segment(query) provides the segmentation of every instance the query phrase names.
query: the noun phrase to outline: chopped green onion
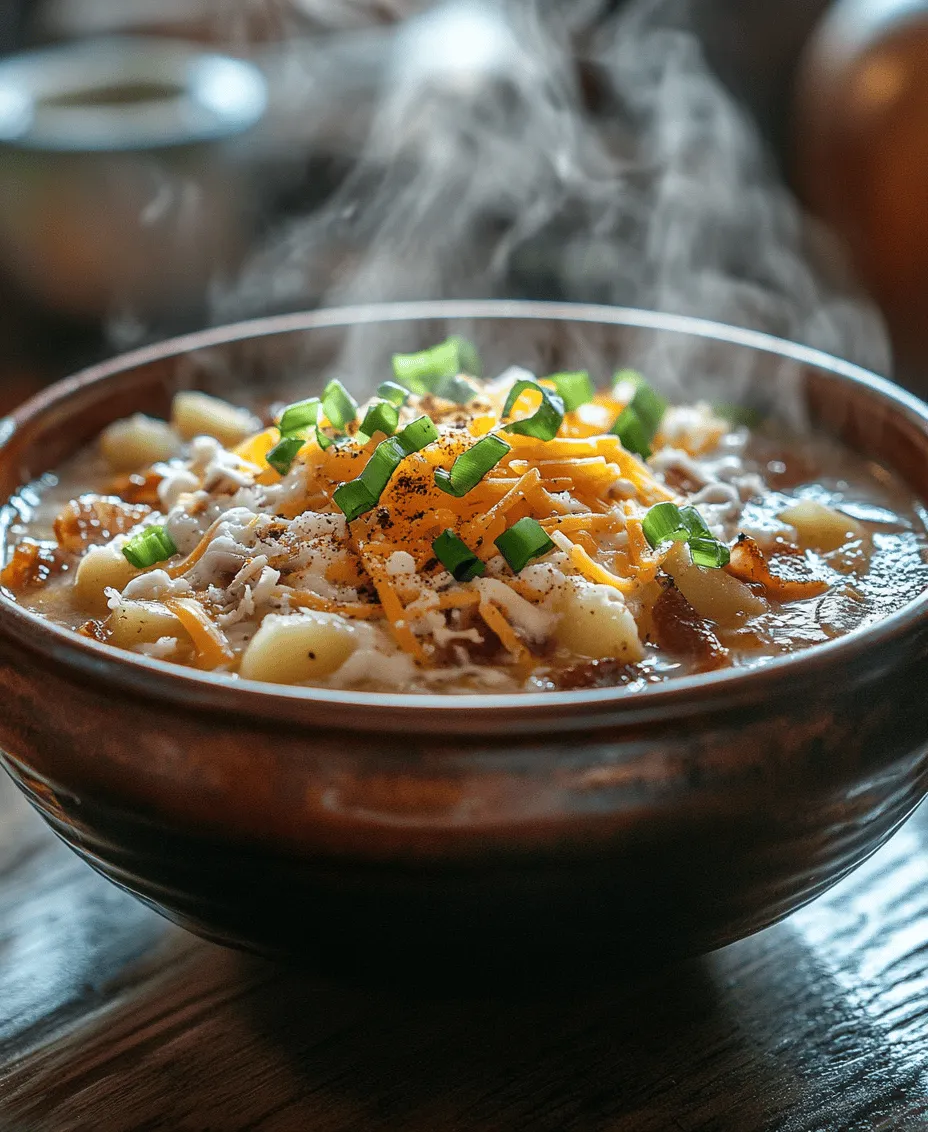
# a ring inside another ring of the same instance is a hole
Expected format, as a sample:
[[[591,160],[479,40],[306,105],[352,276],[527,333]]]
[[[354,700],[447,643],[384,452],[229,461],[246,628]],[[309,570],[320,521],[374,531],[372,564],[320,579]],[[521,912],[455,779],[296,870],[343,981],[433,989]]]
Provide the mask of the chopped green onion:
[[[380,442],[357,479],[340,485],[333,494],[333,499],[345,515],[349,522],[374,508],[393,474],[407,454],[397,437],[392,437]]]
[[[485,565],[450,528],[443,531],[432,543],[432,549],[439,560],[457,581],[469,581],[485,572]]]
[[[374,508],[392,476],[404,458],[438,438],[438,431],[433,421],[425,415],[413,421],[397,434],[379,443],[357,479],[340,485],[333,494],[333,498],[349,522]]]
[[[629,405],[622,410],[610,431],[618,436],[624,448],[628,451],[644,459],[648,458],[652,451],[650,444],[652,437],[649,431],[640,419],[634,409]]]
[[[360,480],[356,479],[342,484],[334,490],[333,497],[334,501],[343,513],[349,523],[363,514],[373,509],[377,504],[378,498],[373,496],[366,486]]]
[[[443,342],[429,349],[411,354],[395,354],[392,359],[394,375],[398,383],[411,392],[422,395],[436,391],[436,385],[443,379],[455,377],[462,373],[477,377],[481,375],[481,365],[478,353],[472,343],[459,336],[451,336]]]
[[[442,468],[436,469],[434,476],[436,484],[439,488],[449,494],[459,498],[471,491],[490,470],[497,465],[506,453],[511,450],[510,445],[496,435],[489,434],[476,442],[471,448],[456,458],[449,471]]]
[[[710,536],[709,538],[701,537],[694,537],[689,540],[689,547],[692,560],[695,565],[710,568],[722,568],[730,563],[730,549],[724,544]]]
[[[135,535],[124,544],[122,551],[125,558],[134,567],[144,569],[169,558],[176,554],[178,549],[169,533],[160,525],[152,525]]]
[[[399,437],[392,437],[379,443],[357,479],[368,488],[376,503],[393,474],[408,453],[403,447]]]
[[[705,538],[712,539],[714,536],[702,516],[694,506],[687,506],[680,509],[680,518],[692,538]]]
[[[595,395],[595,389],[587,371],[582,371],[558,373],[547,376],[544,380],[553,383],[557,392],[563,401],[565,411],[569,412],[592,400]]]
[[[304,439],[298,435],[294,437],[284,437],[266,454],[266,460],[269,465],[282,476],[288,474],[296,456],[305,443]]]
[[[636,390],[630,405],[643,423],[650,431],[652,439],[657,432],[667,408],[667,401],[643,380]]]
[[[460,405],[465,405],[472,401],[477,394],[477,389],[466,377],[454,376],[440,379],[435,385],[432,391],[433,395]]]
[[[668,541],[687,541],[692,533],[684,521],[679,508],[671,502],[661,502],[651,507],[645,515],[642,524],[642,530],[652,549]]]
[[[530,517],[519,520],[493,541],[513,571],[517,573],[523,569],[529,561],[545,554],[555,548],[555,544],[536,520]]]
[[[408,391],[400,385],[390,381],[385,381],[378,386],[377,395],[392,404],[398,408],[404,404],[408,396]]]
[[[635,371],[625,370],[615,374],[614,387],[623,384],[634,384],[635,390],[632,399],[619,415],[611,431],[621,439],[623,447],[646,460],[651,454],[651,443],[658,430],[667,408],[667,401],[659,394]]]
[[[322,398],[322,405],[325,415],[333,427],[343,431],[347,425],[356,419],[358,407],[357,403],[340,381],[333,379],[326,385]]]
[[[319,426],[319,416],[322,403],[319,398],[312,398],[286,406],[282,414],[279,425],[281,440],[266,456],[267,463],[283,476],[288,472],[300,446],[291,442],[296,439],[305,440],[310,428],[314,428],[317,441],[321,449],[325,450],[335,442],[325,434]]]
[[[389,436],[395,432],[399,418],[399,408],[387,400],[373,402],[367,411],[359,430],[359,435],[369,438],[379,431]]]
[[[714,537],[705,521],[696,508],[689,506],[679,509],[672,502],[662,502],[651,507],[644,517],[642,524],[643,533],[653,548],[667,541],[684,541],[688,543],[692,560],[695,565],[712,568],[721,568],[730,562],[730,549]]]
[[[539,392],[542,397],[541,405],[532,416],[504,425],[503,430],[533,437],[545,441],[553,439],[557,433],[564,417],[564,403],[559,394],[543,387],[534,380],[519,380],[512,386],[503,409],[503,418],[507,417],[523,392],[529,389]]]
[[[435,423],[427,416],[421,416],[408,424],[397,434],[396,438],[406,455],[420,450],[439,438],[439,433]]]
[[[474,377],[480,377],[482,373],[482,363],[476,346],[467,339],[461,336],[455,335],[450,339],[457,343],[459,372]]]
[[[319,398],[312,398],[289,405],[285,408],[280,419],[279,429],[282,437],[291,437],[303,434],[308,429],[317,425],[319,410],[321,402]]]

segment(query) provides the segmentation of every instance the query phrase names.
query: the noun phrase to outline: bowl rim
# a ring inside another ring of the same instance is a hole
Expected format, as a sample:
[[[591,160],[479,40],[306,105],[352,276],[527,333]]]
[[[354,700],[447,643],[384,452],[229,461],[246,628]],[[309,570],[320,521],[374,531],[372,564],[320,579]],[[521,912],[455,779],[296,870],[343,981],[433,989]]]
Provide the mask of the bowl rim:
[[[694,711],[731,710],[782,694],[794,694],[798,682],[822,677],[915,630],[928,616],[928,590],[886,618],[800,652],[776,657],[753,670],[732,669],[681,677],[633,691],[621,687],[567,691],[452,694],[349,691],[268,684],[194,669],[123,651],[82,636],[18,605],[0,586],[0,632],[38,654],[93,680],[147,699],[182,701],[183,705],[232,715],[384,733],[445,731],[454,734],[490,734],[502,729],[527,733],[677,719]],[[222,345],[293,332],[331,329],[363,324],[458,319],[583,322],[683,334],[739,346],[824,370],[876,394],[928,437],[928,405],[886,379],[822,351],[761,332],[682,315],[601,305],[513,300],[426,300],[330,308],[249,320],[176,337],[114,357],[47,387],[0,421],[0,457],[20,428],[87,388],[143,365]]]

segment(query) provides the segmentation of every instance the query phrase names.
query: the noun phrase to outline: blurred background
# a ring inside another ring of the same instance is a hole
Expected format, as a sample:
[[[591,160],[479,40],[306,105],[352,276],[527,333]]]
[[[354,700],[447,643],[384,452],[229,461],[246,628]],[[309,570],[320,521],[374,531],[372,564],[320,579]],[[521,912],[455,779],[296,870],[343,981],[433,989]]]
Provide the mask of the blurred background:
[[[0,10],[0,408],[7,408],[41,384],[104,355],[199,326],[311,306],[378,299],[502,296],[616,303],[685,312],[764,329],[848,357],[928,393],[928,223],[928,0],[399,0],[3,0]]]

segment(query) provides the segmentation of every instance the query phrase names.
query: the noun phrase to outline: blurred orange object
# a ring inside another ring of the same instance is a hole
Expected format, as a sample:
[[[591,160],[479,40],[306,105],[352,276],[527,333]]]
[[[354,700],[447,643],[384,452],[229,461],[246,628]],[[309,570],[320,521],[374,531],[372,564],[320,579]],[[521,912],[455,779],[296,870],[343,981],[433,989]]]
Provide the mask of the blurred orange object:
[[[817,28],[804,53],[797,78],[794,130],[795,180],[807,204],[846,239],[862,277],[881,304],[902,352],[916,347],[921,365],[928,356],[928,323],[924,309],[928,291],[928,0],[838,0]]]

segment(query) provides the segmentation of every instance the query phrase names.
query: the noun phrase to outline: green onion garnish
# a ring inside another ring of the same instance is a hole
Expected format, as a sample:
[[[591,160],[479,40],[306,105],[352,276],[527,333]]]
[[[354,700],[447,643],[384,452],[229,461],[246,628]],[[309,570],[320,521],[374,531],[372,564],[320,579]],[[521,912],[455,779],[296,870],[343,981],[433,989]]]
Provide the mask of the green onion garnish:
[[[722,568],[730,563],[730,550],[726,545],[713,538],[694,537],[689,540],[689,547],[692,560],[695,565],[710,568]]]
[[[318,445],[323,449],[328,448],[334,441],[322,432],[318,424],[321,405],[320,398],[310,398],[287,406],[281,416],[279,426],[281,441],[269,451],[266,457],[267,463],[282,476],[287,474],[310,429],[314,427]]]
[[[595,395],[595,389],[588,372],[582,371],[558,373],[550,375],[543,379],[554,384],[556,390],[563,402],[565,411],[569,412],[592,400]]]
[[[481,375],[481,363],[475,346],[461,336],[451,336],[443,342],[429,349],[411,354],[395,354],[392,359],[394,375],[398,383],[406,389],[420,395],[436,392],[436,386],[443,379],[449,379],[464,373],[477,377]]]
[[[289,405],[285,408],[280,419],[279,428],[282,437],[291,437],[303,434],[308,429],[317,425],[320,403],[319,398],[312,398]]]
[[[408,395],[408,391],[400,385],[390,381],[385,381],[378,386],[377,395],[392,404],[398,408],[404,404]]]
[[[554,438],[562,422],[564,414],[564,403],[559,394],[543,387],[534,380],[519,380],[512,386],[503,409],[503,418],[507,417],[522,393],[529,389],[539,392],[542,397],[542,403],[532,416],[502,426],[503,430],[530,436],[547,442]]]
[[[333,499],[345,515],[348,522],[373,509],[377,504],[391,477],[407,454],[396,436],[380,442],[358,478],[340,485],[333,493]]]
[[[434,476],[436,485],[445,492],[459,498],[471,491],[490,470],[495,467],[507,452],[511,450],[510,446],[498,436],[491,434],[480,439],[468,450],[456,458],[449,471],[442,468],[436,469]]]
[[[679,510],[680,518],[692,538],[704,538],[712,539],[714,536],[702,516],[694,506],[685,506]]]
[[[396,438],[406,455],[420,450],[439,438],[439,433],[435,423],[427,416],[421,416],[408,424],[397,434]]]
[[[652,549],[668,541],[687,541],[692,533],[684,521],[679,508],[671,502],[661,502],[651,507],[645,515],[642,522],[642,530]]]
[[[457,581],[465,582],[484,574],[486,566],[451,529],[446,529],[432,542],[432,549],[439,560]]]
[[[653,453],[650,444],[652,437],[651,433],[630,406],[626,406],[619,415],[612,427],[611,432],[618,436],[624,448],[645,460]]]
[[[668,541],[683,541],[688,543],[692,560],[698,566],[720,568],[728,564],[730,557],[729,548],[714,537],[705,521],[696,508],[689,506],[680,509],[670,502],[662,502],[651,507],[645,515],[642,524],[643,532],[652,548]]]
[[[375,497],[364,483],[357,479],[342,484],[333,492],[333,500],[343,513],[349,523],[373,509],[377,504],[379,497]]]
[[[366,413],[359,430],[359,436],[364,436],[369,438],[379,431],[389,436],[395,432],[399,418],[399,410],[397,406],[386,400],[373,402]]]
[[[294,437],[284,437],[266,454],[266,462],[282,476],[288,474],[296,456],[305,443],[304,439],[298,435]]]
[[[626,383],[635,384],[635,392],[630,402],[619,415],[611,430],[613,434],[618,435],[624,447],[645,460],[651,455],[651,443],[658,430],[667,408],[667,401],[659,394],[635,371],[625,370],[615,374],[614,387]]]
[[[350,522],[374,508],[392,476],[404,458],[437,439],[439,434],[434,422],[426,415],[413,421],[396,435],[381,442],[376,448],[361,473],[356,479],[340,485],[333,494],[333,499]]]
[[[133,567],[144,569],[165,560],[177,553],[177,547],[170,535],[162,525],[151,525],[128,540],[122,548],[123,555]]]
[[[325,415],[333,427],[343,431],[347,425],[356,419],[358,407],[357,403],[340,381],[333,379],[325,387],[322,397],[322,405]]]
[[[467,378],[459,376],[443,378],[436,382],[432,391],[433,395],[460,405],[465,405],[472,401],[477,394],[476,388]]]
[[[519,520],[493,541],[513,571],[517,573],[526,566],[529,561],[547,553],[555,548],[555,544],[536,520],[530,517]]]

